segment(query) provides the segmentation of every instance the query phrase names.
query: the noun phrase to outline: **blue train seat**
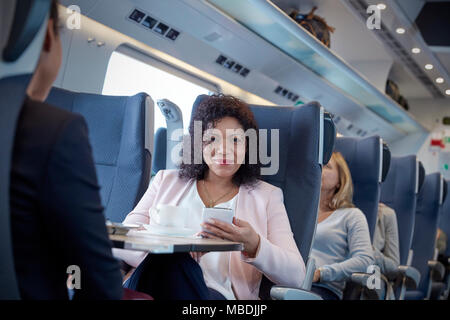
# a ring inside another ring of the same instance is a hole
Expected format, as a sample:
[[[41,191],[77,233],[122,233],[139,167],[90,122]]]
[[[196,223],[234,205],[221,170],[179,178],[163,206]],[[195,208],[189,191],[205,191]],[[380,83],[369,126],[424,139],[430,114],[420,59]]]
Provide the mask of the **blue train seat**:
[[[140,199],[148,187],[151,169],[151,152],[153,148],[153,102],[147,94],[141,93],[131,97],[123,96],[108,96],[73,92],[58,88],[53,88],[47,100],[48,103],[83,115],[87,122],[99,184],[101,188],[100,192],[106,218],[114,222],[121,222]]]

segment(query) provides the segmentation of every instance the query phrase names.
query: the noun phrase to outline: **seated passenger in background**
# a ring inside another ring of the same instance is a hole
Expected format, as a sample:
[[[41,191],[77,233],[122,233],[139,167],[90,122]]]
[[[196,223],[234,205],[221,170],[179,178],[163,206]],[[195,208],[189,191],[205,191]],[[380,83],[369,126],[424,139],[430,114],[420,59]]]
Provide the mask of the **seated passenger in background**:
[[[438,254],[440,255],[444,255],[446,251],[447,247],[447,236],[445,232],[441,229],[439,228],[437,229],[436,238],[436,249],[438,250]]]
[[[376,227],[373,240],[373,245],[375,262],[380,268],[380,273],[387,274],[397,271],[400,262],[399,253],[399,241],[397,221],[395,211],[391,208],[382,203],[379,203]]]
[[[305,273],[305,266],[293,237],[284,203],[281,189],[260,180],[260,164],[249,164],[249,139],[242,134],[248,129],[258,129],[254,117],[247,104],[231,96],[215,95],[204,99],[193,115],[189,129],[192,148],[192,160],[196,151],[203,156],[200,164],[182,164],[179,170],[165,170],[159,171],[141,200],[130,214],[125,219],[124,223],[150,223],[149,209],[161,203],[183,207],[189,212],[189,226],[208,238],[219,238],[244,243],[243,252],[210,252],[203,255],[193,254],[199,265],[186,253],[190,270],[183,270],[191,276],[196,274],[196,279],[185,279],[203,293],[208,286],[213,295],[209,298],[224,299],[258,299],[259,289],[263,274],[276,284],[297,287],[302,284]],[[180,281],[162,282],[158,279],[172,276],[181,279],[180,274],[157,267],[161,255],[139,255],[124,251],[117,251],[116,256],[122,257],[131,266],[138,267],[129,280],[133,284],[131,288],[150,294],[155,298],[174,299],[189,298],[180,294]],[[215,221],[201,225],[202,209],[206,207],[218,207],[233,208],[235,213],[233,224],[222,223]],[[194,121],[201,121],[203,145],[194,150]],[[203,225],[210,233],[200,231]],[[215,128],[217,132],[213,133],[205,130]],[[232,130],[242,129],[241,133]]]
[[[449,267],[448,269],[449,263],[449,258],[446,254],[447,248],[447,238],[448,240],[446,233],[440,228],[437,229],[436,238],[436,248],[438,252],[438,261],[440,261],[445,267],[446,265],[446,273],[444,278],[447,279],[449,274]],[[450,294],[448,298],[450,301]]]
[[[342,155],[334,152],[328,164],[323,167],[321,191],[317,228],[311,253],[311,257],[315,259],[317,268],[314,275],[312,291],[320,295],[326,300],[335,300],[342,299],[346,280],[350,278],[352,273],[359,272],[367,272],[367,267],[373,263],[373,254],[367,221],[363,213],[352,204],[353,186],[349,169]]]
[[[80,268],[81,290],[75,290],[74,299],[122,299],[122,278],[118,262],[114,259],[106,228],[86,122],[80,115],[46,104],[45,101],[58,74],[62,58],[61,40],[58,34],[58,10],[56,1],[52,1],[51,10],[42,51],[35,71],[27,90],[27,95],[18,120],[13,149],[10,190],[11,226],[14,262],[21,299],[68,299],[68,292],[66,284],[68,266],[75,265]]]

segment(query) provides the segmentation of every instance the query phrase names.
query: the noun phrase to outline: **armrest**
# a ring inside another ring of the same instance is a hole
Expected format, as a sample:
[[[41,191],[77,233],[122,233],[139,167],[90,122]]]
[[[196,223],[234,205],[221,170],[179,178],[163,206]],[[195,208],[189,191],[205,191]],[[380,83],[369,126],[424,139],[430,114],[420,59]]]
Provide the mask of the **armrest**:
[[[419,271],[415,268],[414,267],[401,265],[400,267],[399,265],[397,272],[398,276],[404,278],[405,280],[405,285],[407,289],[416,289],[418,286],[420,282],[421,276]]]
[[[390,284],[387,278],[383,274],[379,274],[379,282],[375,280],[375,283],[372,283],[374,279],[370,279],[376,274],[364,273],[353,273],[351,276],[350,281],[364,288],[364,292],[367,298],[374,300],[379,300],[383,299],[386,295],[386,291]],[[372,284],[374,285],[372,288]]]
[[[430,269],[432,272],[432,280],[435,281],[442,281],[444,277],[445,273],[445,268],[443,264],[436,260],[431,260],[427,262]]]
[[[301,289],[308,291],[312,290],[311,289],[313,279],[316,268],[315,261],[315,259],[311,257],[309,257],[307,261],[306,267],[306,271],[305,278],[302,285],[301,284]]]
[[[364,273],[353,273],[351,276],[351,281],[364,287],[366,287],[370,276],[372,276],[372,274]]]
[[[312,292],[301,289],[278,286],[273,286],[271,289],[270,294],[273,300],[323,300],[320,296]]]

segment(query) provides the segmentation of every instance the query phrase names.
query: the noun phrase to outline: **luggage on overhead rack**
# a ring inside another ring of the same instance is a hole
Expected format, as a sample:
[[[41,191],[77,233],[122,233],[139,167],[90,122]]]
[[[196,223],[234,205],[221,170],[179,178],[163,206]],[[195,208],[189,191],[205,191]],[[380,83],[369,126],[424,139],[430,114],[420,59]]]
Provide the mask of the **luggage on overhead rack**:
[[[336,29],[328,25],[325,19],[321,17],[314,14],[318,7],[315,7],[307,14],[300,13],[297,9],[292,11],[289,16],[325,45],[330,49],[331,39],[330,33],[334,32]]]

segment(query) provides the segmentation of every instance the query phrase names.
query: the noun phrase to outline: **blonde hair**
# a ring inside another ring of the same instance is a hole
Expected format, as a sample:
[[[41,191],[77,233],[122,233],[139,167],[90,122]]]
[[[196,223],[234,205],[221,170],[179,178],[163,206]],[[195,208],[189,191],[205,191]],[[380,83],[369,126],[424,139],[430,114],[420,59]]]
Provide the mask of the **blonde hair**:
[[[335,163],[336,163],[339,175],[339,188],[337,188],[335,194],[330,202],[329,206],[332,210],[336,210],[342,208],[351,208],[355,207],[352,200],[353,196],[353,184],[350,171],[346,162],[344,158],[341,153],[337,152],[333,152],[331,159],[334,159]]]

